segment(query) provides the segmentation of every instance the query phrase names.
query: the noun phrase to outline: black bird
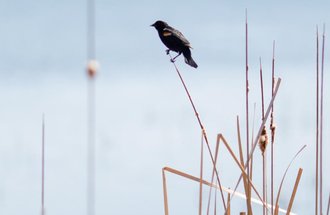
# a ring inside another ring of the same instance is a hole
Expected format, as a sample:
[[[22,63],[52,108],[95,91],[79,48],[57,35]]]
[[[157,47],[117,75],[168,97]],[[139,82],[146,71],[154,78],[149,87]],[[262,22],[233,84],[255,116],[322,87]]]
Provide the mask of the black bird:
[[[186,63],[191,66],[195,68],[199,67],[198,66],[192,58],[190,48],[192,48],[189,42],[183,35],[181,32],[168,25],[166,22],[162,21],[156,21],[155,23],[150,26],[153,26],[158,32],[159,36],[161,40],[168,49],[166,52],[168,55],[170,50],[178,53],[178,55],[173,58],[172,63],[179,55],[183,54]]]

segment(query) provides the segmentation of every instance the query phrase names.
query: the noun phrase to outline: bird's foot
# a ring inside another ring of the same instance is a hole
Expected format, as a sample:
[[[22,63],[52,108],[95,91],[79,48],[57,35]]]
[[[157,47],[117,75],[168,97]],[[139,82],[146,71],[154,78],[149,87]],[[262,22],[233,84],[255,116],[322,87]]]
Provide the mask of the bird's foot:
[[[173,58],[171,58],[171,62],[174,63],[176,58],[181,55],[181,52],[178,52],[180,53]]]
[[[165,51],[168,56],[170,52],[170,49],[168,49],[166,50]]]

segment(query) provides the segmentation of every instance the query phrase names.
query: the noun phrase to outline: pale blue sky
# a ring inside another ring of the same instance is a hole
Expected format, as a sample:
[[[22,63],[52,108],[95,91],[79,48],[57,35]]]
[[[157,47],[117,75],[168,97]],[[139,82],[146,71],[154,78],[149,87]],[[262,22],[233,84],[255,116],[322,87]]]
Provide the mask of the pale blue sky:
[[[149,26],[156,20],[161,19],[183,32],[194,48],[191,53],[199,66],[197,70],[186,65],[182,58],[178,58],[177,64],[187,82],[209,135],[210,141],[214,144],[217,133],[222,132],[236,149],[236,114],[244,119],[244,46],[245,8],[248,8],[249,26],[249,55],[251,82],[251,110],[255,101],[258,113],[260,109],[258,68],[259,56],[263,59],[265,83],[269,95],[272,42],[276,39],[276,74],[283,79],[276,103],[277,142],[276,185],[292,157],[302,145],[307,144],[307,149],[291,168],[283,191],[289,196],[298,167],[305,168],[293,210],[299,214],[311,214],[313,210],[313,166],[311,162],[314,155],[315,31],[317,24],[330,23],[329,1],[210,1],[206,2],[193,1],[116,1],[96,0],[96,54],[101,66],[96,82],[97,120],[96,128],[97,164],[96,214],[136,214],[151,215],[163,213],[161,170],[163,166],[170,166],[198,176],[200,131],[186,96],[156,31]],[[86,152],[86,98],[87,84],[85,72],[86,58],[86,1],[29,1],[0,0],[0,137],[0,214],[38,214],[40,210],[40,165],[41,119],[43,112],[46,117],[46,207],[47,215],[66,214],[85,214]],[[174,176],[169,178],[170,214],[197,214],[198,186]],[[234,187],[233,181],[239,173],[224,150],[219,167],[225,186]],[[260,152],[256,157],[256,172],[260,171]],[[325,94],[325,110],[329,110],[329,95]],[[329,141],[329,126],[325,124],[325,140]],[[289,197],[282,197],[281,203],[285,208]],[[237,200],[235,213],[241,209],[241,202]],[[325,123],[329,121],[329,114],[325,112]],[[329,185],[325,183],[325,191],[328,196]],[[255,179],[258,188],[262,177]],[[256,125],[261,121],[257,114]],[[205,168],[210,169],[211,165],[207,163]],[[326,85],[330,81],[326,74]],[[327,48],[326,60],[330,54]],[[327,168],[326,179],[330,175]]]

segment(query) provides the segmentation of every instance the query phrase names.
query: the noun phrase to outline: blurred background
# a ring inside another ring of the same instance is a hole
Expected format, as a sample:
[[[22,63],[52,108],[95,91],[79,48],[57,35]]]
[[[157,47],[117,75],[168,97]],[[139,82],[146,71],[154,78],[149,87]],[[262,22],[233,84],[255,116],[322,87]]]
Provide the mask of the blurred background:
[[[179,57],[176,62],[189,88],[209,137],[211,145],[214,149],[217,134],[222,132],[237,154],[236,115],[240,116],[241,121],[242,139],[245,140],[245,11],[248,8],[249,34],[250,116],[252,125],[254,102],[255,108],[254,132],[258,131],[261,120],[261,105],[259,75],[259,57],[263,64],[266,106],[270,100],[271,90],[271,62],[273,41],[276,40],[275,57],[275,74],[283,79],[275,104],[275,122],[277,126],[275,141],[275,188],[276,192],[285,169],[296,152],[306,143],[307,147],[291,167],[284,184],[280,207],[286,208],[293,188],[295,177],[300,166],[304,170],[292,211],[299,214],[312,214],[314,210],[314,188],[316,77],[316,25],[322,31],[322,25],[330,22],[329,1],[278,1],[274,2],[254,1],[150,1],[116,1],[96,0],[96,58],[101,65],[95,81],[96,117],[96,163],[95,214],[142,214],[146,215],[163,214],[162,167],[169,166],[193,175],[199,176],[200,142],[201,132],[188,99],[155,29],[149,26],[157,20],[164,20],[184,34],[193,46],[192,54],[199,67],[195,69],[185,64],[183,58]],[[39,214],[41,210],[41,135],[42,115],[45,114],[46,132],[46,145],[45,206],[47,215],[64,214],[86,214],[87,140],[87,95],[88,85],[86,72],[87,58],[87,2],[75,0],[65,1],[61,0],[35,1],[1,0],[0,6],[0,214]],[[168,175],[170,214],[193,214],[198,212],[198,184],[173,175]],[[226,150],[221,145],[218,168],[224,186],[233,188],[240,173]],[[329,91],[328,60],[330,55],[326,38],[324,125],[324,153],[329,152]],[[255,154],[254,180],[261,193],[261,154],[258,148]],[[329,196],[329,166],[325,165],[324,174],[324,200]],[[235,197],[232,212],[237,213],[244,208],[244,201]],[[212,166],[205,152],[205,176],[209,177]],[[256,205],[256,213],[261,214],[262,208]],[[324,164],[329,164],[329,157],[324,157]]]

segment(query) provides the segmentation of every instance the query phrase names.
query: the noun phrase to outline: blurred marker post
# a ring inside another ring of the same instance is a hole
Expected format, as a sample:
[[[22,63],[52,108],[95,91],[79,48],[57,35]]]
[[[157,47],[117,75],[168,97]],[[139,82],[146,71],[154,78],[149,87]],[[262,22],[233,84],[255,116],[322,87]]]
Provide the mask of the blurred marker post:
[[[44,198],[44,184],[45,166],[45,149],[45,121],[44,116],[43,114],[42,121],[42,148],[41,146],[42,151],[41,164],[42,162],[41,169],[42,175],[41,182],[42,180],[41,187],[41,215],[45,215]]]
[[[98,64],[96,60],[90,60],[87,65],[88,85],[88,115],[87,130],[88,128],[87,135],[87,139],[88,143],[87,150],[87,207],[88,215],[94,215],[95,207],[95,78],[98,68]]]
[[[95,0],[87,0],[87,49],[87,67],[88,85],[87,106],[88,106],[87,115],[87,164],[87,215],[95,215],[95,79],[99,65],[96,60],[95,51]]]

